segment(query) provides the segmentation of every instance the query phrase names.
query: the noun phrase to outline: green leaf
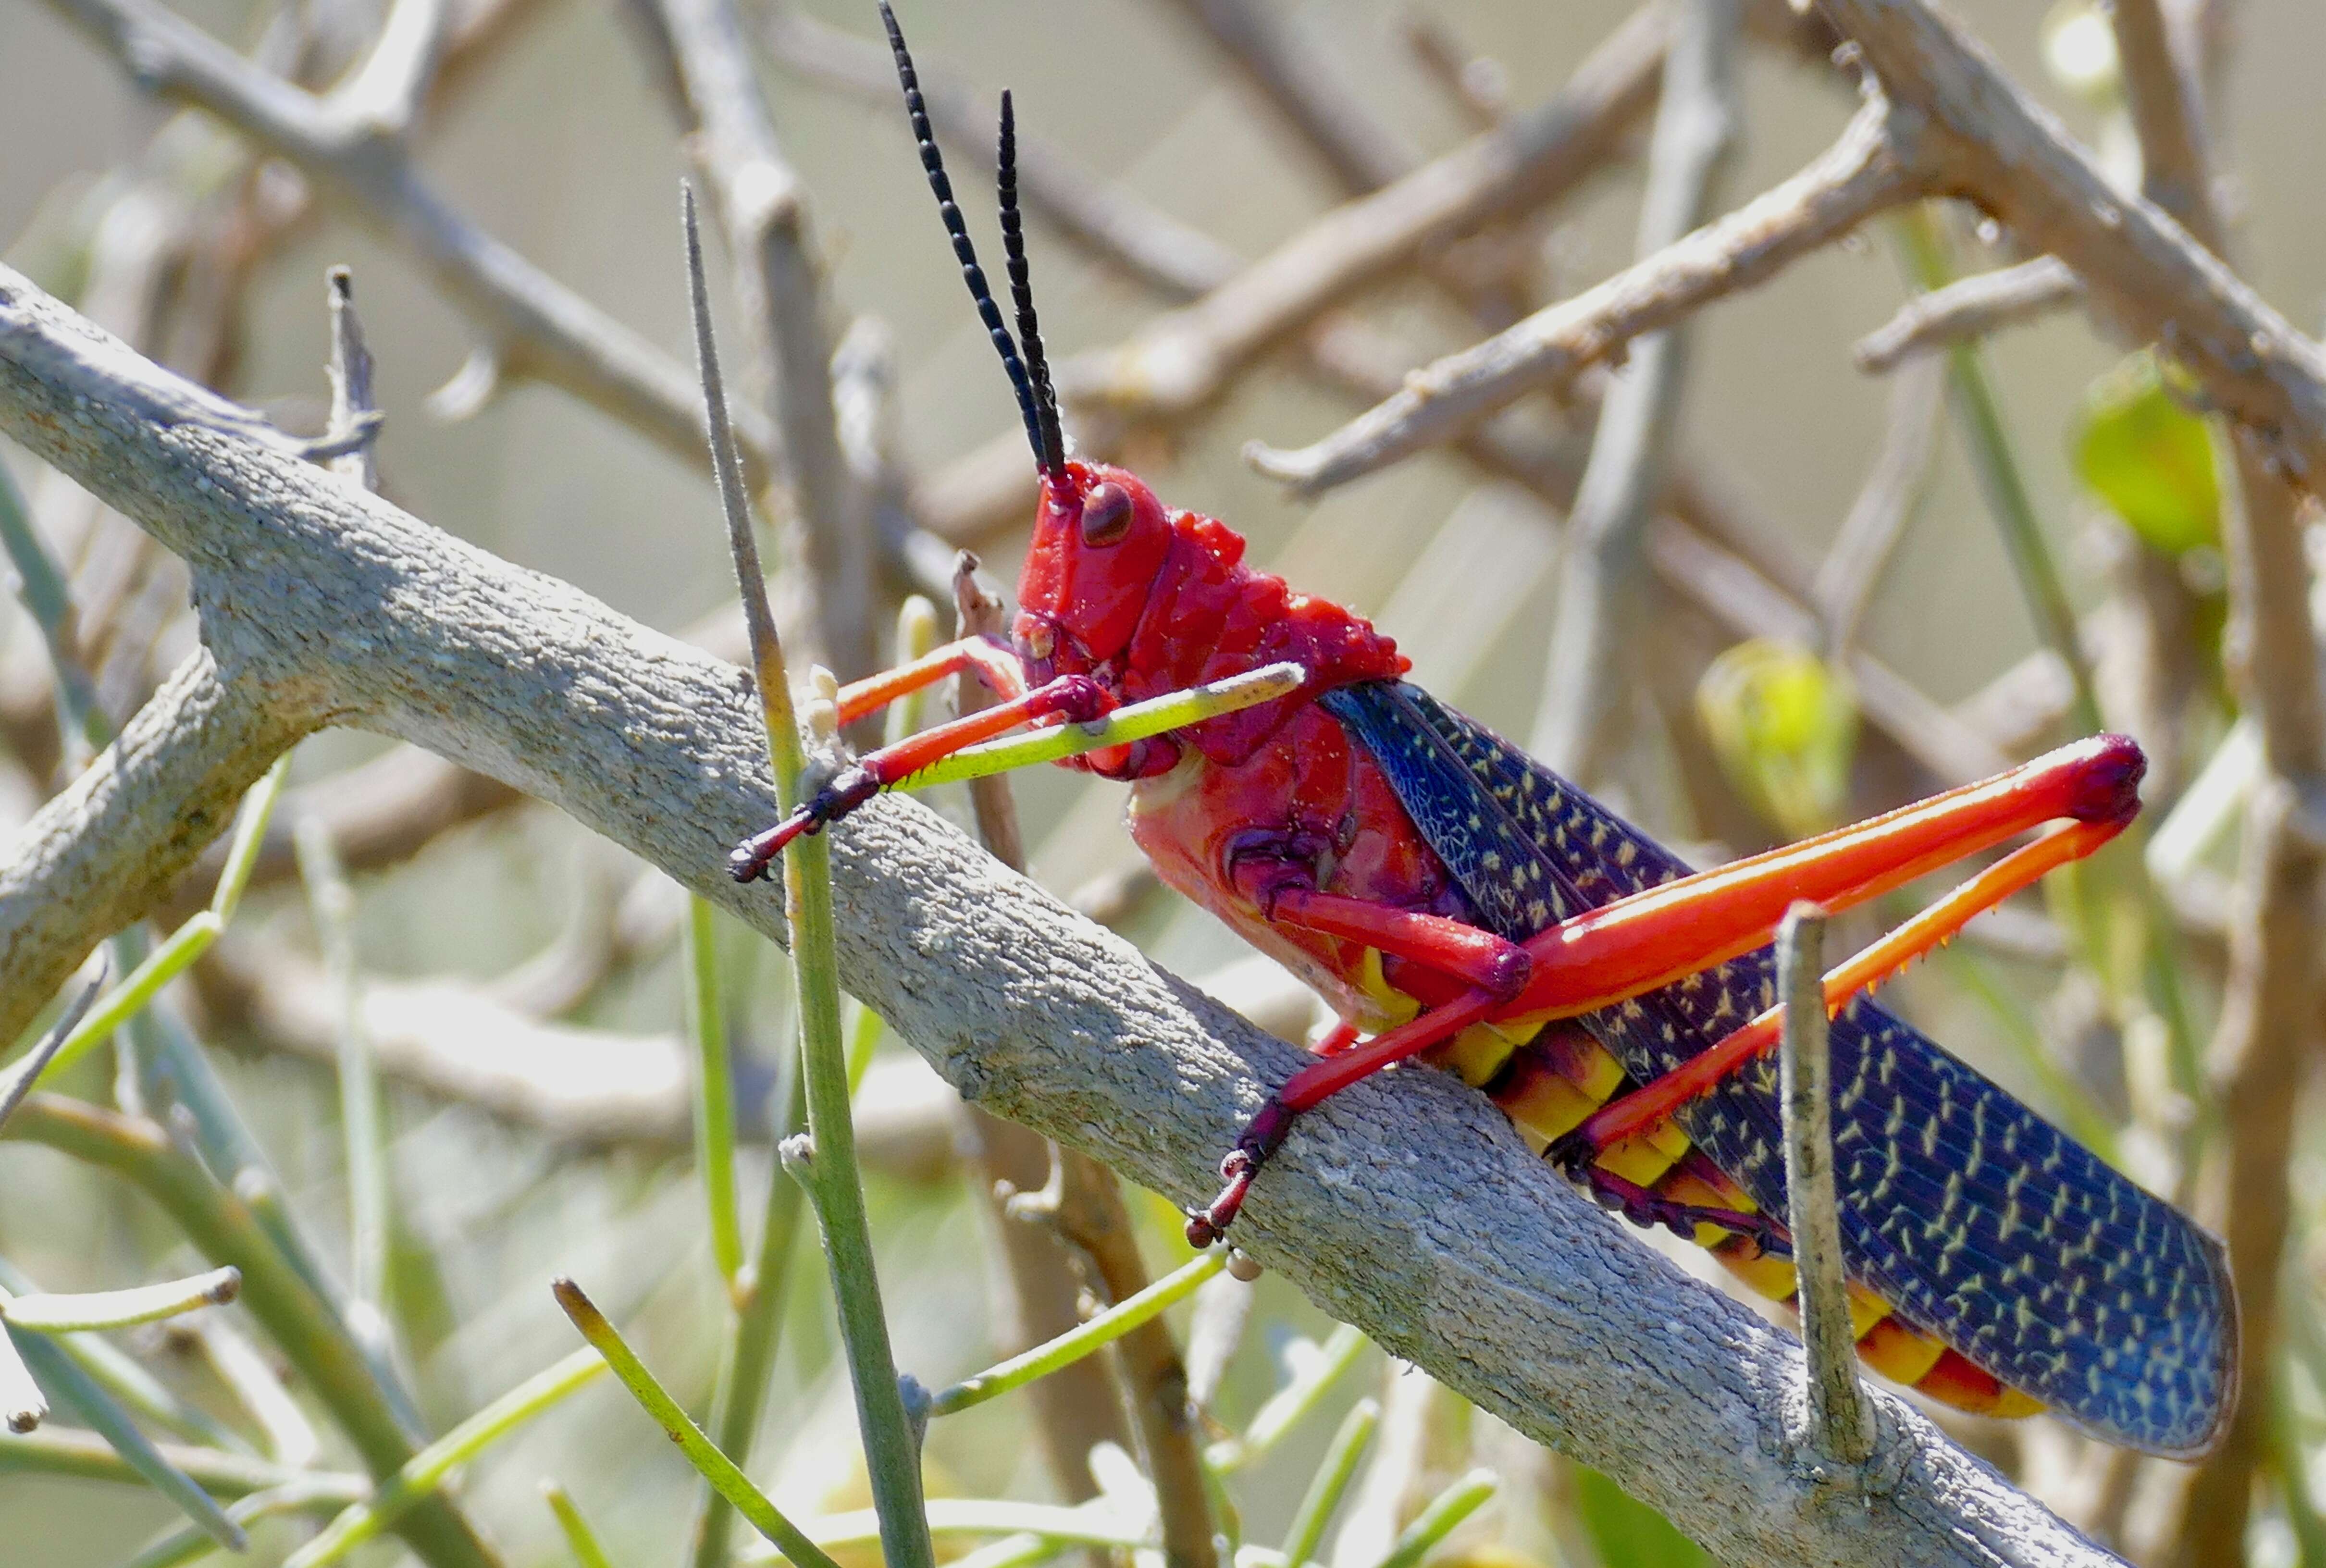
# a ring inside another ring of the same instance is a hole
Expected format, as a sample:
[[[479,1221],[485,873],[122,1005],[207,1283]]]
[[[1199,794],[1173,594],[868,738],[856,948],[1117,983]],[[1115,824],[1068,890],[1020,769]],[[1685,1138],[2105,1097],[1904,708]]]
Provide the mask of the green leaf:
[[[1804,647],[1756,638],[1729,648],[1707,668],[1697,689],[1698,710],[1717,756],[1732,784],[1763,817],[1790,838],[1805,838],[1847,821],[1857,719],[1854,693],[1846,676]]]
[[[1573,1470],[1575,1510],[1605,1568],[1710,1568],[1708,1554],[1654,1510],[1633,1498],[1605,1476],[1578,1464]]]
[[[2218,546],[2220,536],[2221,486],[2215,442],[2207,423],[2175,399],[2163,370],[2151,353],[2134,354],[2095,382],[2088,391],[2071,434],[2071,459],[2080,479],[2152,549],[2174,556],[2199,546]]]

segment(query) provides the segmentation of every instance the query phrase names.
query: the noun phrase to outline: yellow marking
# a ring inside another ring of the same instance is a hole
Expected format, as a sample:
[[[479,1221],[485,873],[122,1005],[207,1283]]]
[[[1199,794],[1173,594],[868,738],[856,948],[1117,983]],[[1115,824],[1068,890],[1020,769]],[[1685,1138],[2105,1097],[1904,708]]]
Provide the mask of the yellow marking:
[[[1470,1025],[1435,1050],[1437,1059],[1454,1070],[1472,1087],[1483,1087],[1500,1072],[1513,1052],[1531,1037],[1532,1030],[1517,1030],[1489,1021]]]
[[[1886,1318],[1870,1326],[1858,1339],[1857,1349],[1861,1359],[1876,1373],[1900,1385],[1911,1387],[1926,1376],[1942,1355],[1945,1347],[1905,1326],[1894,1318]]]
[[[1522,1094],[1500,1099],[1502,1108],[1522,1129],[1540,1136],[1547,1142],[1565,1135],[1599,1108],[1605,1099],[1594,1099],[1557,1072],[1544,1072],[1531,1075]]]
[[[1662,1178],[1688,1146],[1684,1137],[1677,1152],[1669,1152],[1658,1140],[1654,1132],[1623,1139],[1602,1152],[1593,1163],[1618,1176],[1643,1187],[1651,1186]]]
[[[1382,954],[1379,949],[1366,948],[1363,952],[1355,979],[1356,988],[1377,1004],[1389,1017],[1389,1027],[1401,1025],[1419,1016],[1421,1009],[1419,1001],[1387,982],[1382,967]]]

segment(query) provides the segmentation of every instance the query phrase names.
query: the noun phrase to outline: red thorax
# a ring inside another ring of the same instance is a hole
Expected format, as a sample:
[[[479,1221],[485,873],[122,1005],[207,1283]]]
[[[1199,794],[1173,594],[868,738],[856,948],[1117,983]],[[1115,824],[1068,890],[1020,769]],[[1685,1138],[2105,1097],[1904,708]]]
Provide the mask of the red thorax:
[[[1032,683],[1067,674],[1089,674],[1122,702],[1136,701],[1288,660],[1309,672],[1299,688],[1287,696],[1160,738],[1089,756],[1083,765],[1115,778],[1147,777],[1170,770],[1188,747],[1217,764],[1240,765],[1315,697],[1339,685],[1401,676],[1410,665],[1368,622],[1335,604],[1293,591],[1281,579],[1242,564],[1245,540],[1211,516],[1167,510],[1141,479],[1112,465],[1069,461],[1062,478],[1043,477],[1035,529],[1019,582],[1014,639]]]

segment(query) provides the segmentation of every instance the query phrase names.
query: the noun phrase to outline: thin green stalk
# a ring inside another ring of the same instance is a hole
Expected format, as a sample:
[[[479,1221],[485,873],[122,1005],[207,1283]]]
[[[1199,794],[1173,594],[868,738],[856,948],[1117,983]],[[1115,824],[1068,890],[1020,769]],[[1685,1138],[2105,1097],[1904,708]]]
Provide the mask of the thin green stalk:
[[[705,1190],[712,1258],[732,1300],[740,1299],[744,1258],[737,1202],[735,1167],[736,1124],[726,1017],[720,985],[713,906],[701,897],[690,897],[683,946],[685,972],[684,1024],[696,1047],[694,1118],[698,1166]]]
[[[885,1030],[885,1023],[873,1009],[858,1002],[850,1028],[847,1053],[847,1079],[851,1102],[861,1088]]]
[[[242,1439],[220,1422],[180,1397],[134,1359],[95,1333],[70,1333],[51,1336],[103,1387],[138,1418],[203,1444],[221,1449],[247,1449]],[[34,1282],[5,1258],[0,1258],[0,1290],[20,1296],[40,1294]]]
[[[65,1007],[42,1039],[10,1075],[8,1086],[0,1091],[0,1124],[5,1124],[36,1080],[52,1064],[54,1058],[88,1013],[110,970],[110,960],[101,958],[98,973]]]
[[[1388,1554],[1379,1561],[1378,1568],[1414,1568],[1461,1523],[1490,1499],[1499,1486],[1499,1478],[1491,1470],[1475,1470],[1443,1490],[1401,1534]]]
[[[472,1459],[507,1434],[569,1397],[607,1369],[607,1360],[593,1348],[576,1351],[496,1399],[414,1456],[370,1498],[350,1506],[284,1562],[284,1568],[326,1568],[378,1535],[420,1499],[432,1496],[451,1469]]]
[[[1297,1568],[1313,1558],[1324,1533],[1378,1425],[1380,1404],[1370,1397],[1357,1401],[1336,1430],[1289,1528],[1283,1551],[1287,1562]]]
[[[189,1324],[189,1336],[216,1379],[261,1435],[264,1452],[275,1462],[294,1467],[312,1466],[321,1448],[320,1436],[269,1358],[229,1319],[211,1316]]]
[[[289,752],[277,758],[259,782],[249,790],[240,803],[225,863],[209,907],[222,925],[231,920],[252,877],[264,846],[266,828],[284,790],[290,764]]]
[[[1213,1443],[1205,1452],[1206,1465],[1222,1475],[1242,1469],[1269,1452],[1284,1435],[1304,1420],[1359,1359],[1368,1343],[1362,1332],[1345,1324],[1337,1326],[1313,1359],[1263,1404],[1242,1433]]]
[[[170,1461],[137,1427],[129,1414],[60,1348],[38,1333],[10,1327],[0,1327],[33,1378],[53,1400],[70,1408],[150,1485],[172,1502],[211,1537],[236,1553],[247,1549],[247,1537],[204,1489]]]
[[[134,968],[126,979],[72,1029],[42,1065],[34,1053],[0,1074],[0,1105],[7,1104],[41,1081],[70,1067],[144,1007],[167,984],[204,952],[229,919],[254,866],[267,812],[279,792],[288,761],[286,755],[245,795],[226,868],[210,906],[189,918],[163,944]]]
[[[784,857],[785,881],[811,1147],[796,1165],[818,1215],[852,1382],[870,1482],[883,1525],[883,1552],[890,1568],[934,1568],[934,1554],[924,1517],[917,1436],[906,1409],[887,1331],[854,1147],[835,953],[828,836],[814,834]],[[780,802],[786,811],[799,798],[806,759],[765,584],[718,366],[692,189],[683,199],[691,300],[713,462],[752,651],[753,666]]]
[[[1028,1535],[1046,1542],[1051,1551],[1075,1545],[1132,1548],[1152,1545],[1151,1526],[1127,1521],[1102,1500],[1073,1506],[978,1498],[933,1498],[926,1507],[931,1534],[941,1536]],[[801,1527],[820,1547],[844,1549],[873,1545],[879,1539],[876,1511],[864,1509],[808,1520]],[[753,1563],[771,1562],[769,1554],[754,1552],[743,1560]]]
[[[302,1482],[333,1489],[340,1505],[358,1499],[370,1489],[366,1477],[350,1472],[302,1471],[243,1453],[184,1444],[158,1443],[154,1446],[170,1463],[215,1497],[236,1498]],[[33,1433],[0,1438],[0,1474],[22,1471],[122,1484],[143,1484],[143,1477],[98,1433],[80,1429],[48,1427]]]
[[[2082,651],[2076,618],[2030,497],[1986,371],[1983,348],[1972,339],[1949,348],[1949,385],[1965,443],[2040,636],[2069,670],[2073,686],[2072,723],[2079,733],[2095,734],[2104,728],[2089,665]],[[1902,209],[1893,224],[1913,280],[1925,290],[1936,290],[1955,280],[1955,271],[1929,203]]]
[[[1074,1329],[941,1391],[929,1401],[929,1414],[935,1417],[958,1413],[1017,1389],[1098,1350],[1148,1322],[1193,1293],[1225,1266],[1229,1249],[1218,1247],[1201,1253],[1178,1269]]]
[[[205,910],[191,916],[78,1024],[42,1064],[30,1056],[0,1073],[0,1103],[7,1102],[69,1069],[102,1044],[130,1017],[145,1007],[163,986],[181,973],[207,950],[222,927],[214,912]]]
[[[551,1286],[559,1304],[649,1416],[671,1437],[687,1459],[769,1542],[801,1568],[838,1568],[830,1557],[803,1534],[690,1419],[575,1283],[561,1276]]]
[[[935,650],[940,626],[935,606],[926,596],[908,595],[900,606],[894,650],[895,663],[904,666]],[[872,1009],[858,1001],[849,1026],[848,1076],[851,1100],[861,1088],[886,1027],[882,1019]],[[921,729],[933,687],[921,687],[905,694],[889,706],[884,716],[883,745],[894,746]]]
[[[544,1501],[554,1516],[578,1568],[613,1568],[610,1561],[590,1526],[562,1484],[551,1479],[544,1481],[542,1489]]]
[[[338,1012],[336,1061],[349,1212],[350,1298],[386,1334],[390,1238],[390,1192],[381,1096],[372,1043],[363,1016],[361,980],[353,935],[354,895],[326,824],[311,813],[295,823],[294,847]]]
[[[227,1506],[225,1515],[240,1527],[260,1519],[286,1515],[335,1511],[350,1500],[338,1482],[347,1478],[321,1476],[299,1478],[274,1489],[251,1493]],[[212,1554],[217,1545],[209,1536],[191,1526],[181,1526],[161,1535],[126,1564],[123,1568],[178,1568]]]
[[[56,681],[58,719],[68,769],[78,766],[77,747],[86,756],[102,749],[112,738],[111,725],[98,702],[95,683],[79,657],[77,624],[67,580],[32,523],[21,492],[5,463],[0,463],[0,542],[17,576],[16,593],[42,634]]]
[[[75,1100],[42,1095],[27,1100],[0,1137],[39,1143],[123,1176],[151,1198],[209,1261],[241,1270],[244,1304],[329,1411],[372,1473],[382,1480],[400,1470],[415,1450],[385,1388],[375,1378],[361,1346],[330,1306],[315,1292],[238,1195],[215,1181],[202,1164],[178,1150],[163,1128],[145,1118],[125,1117]],[[397,1533],[431,1568],[490,1568],[493,1557],[459,1510],[440,1496],[425,1499],[397,1522]]]
[[[147,1066],[146,1096],[156,1104],[176,1103],[191,1118],[193,1140],[207,1165],[229,1185],[330,1316],[339,1331],[353,1341],[410,1445],[424,1441],[425,1428],[382,1331],[386,1320],[366,1314],[332,1276],[284,1202],[281,1186],[264,1148],[249,1130],[194,1036],[172,1012],[165,999],[158,999],[148,1016],[159,1044]],[[284,787],[290,763],[286,755],[243,797],[209,912],[222,924],[232,917],[254,873],[272,816]]]
[[[749,1461],[780,1341],[786,1286],[806,1201],[805,1190],[787,1174],[779,1159],[769,1161],[769,1181],[757,1253],[746,1273],[713,1403],[712,1424],[719,1447],[740,1465]],[[694,1568],[726,1568],[734,1513],[717,1489],[707,1487],[694,1534]],[[785,1109],[772,1141],[777,1145],[805,1130],[806,1117],[804,1078],[795,1062],[785,1077]]]
[[[18,1328],[49,1334],[124,1328],[157,1321],[232,1301],[241,1286],[239,1272],[228,1266],[191,1277],[148,1285],[99,1293],[0,1293],[0,1319]]]

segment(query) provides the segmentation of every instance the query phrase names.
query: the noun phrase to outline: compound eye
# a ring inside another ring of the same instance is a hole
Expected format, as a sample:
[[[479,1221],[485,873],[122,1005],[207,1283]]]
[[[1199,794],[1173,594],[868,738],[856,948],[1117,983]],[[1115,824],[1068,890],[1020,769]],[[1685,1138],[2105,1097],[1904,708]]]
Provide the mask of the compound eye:
[[[1106,546],[1119,542],[1128,532],[1133,517],[1132,499],[1122,487],[1111,482],[1103,482],[1092,487],[1084,496],[1081,521],[1081,532],[1087,545]]]

